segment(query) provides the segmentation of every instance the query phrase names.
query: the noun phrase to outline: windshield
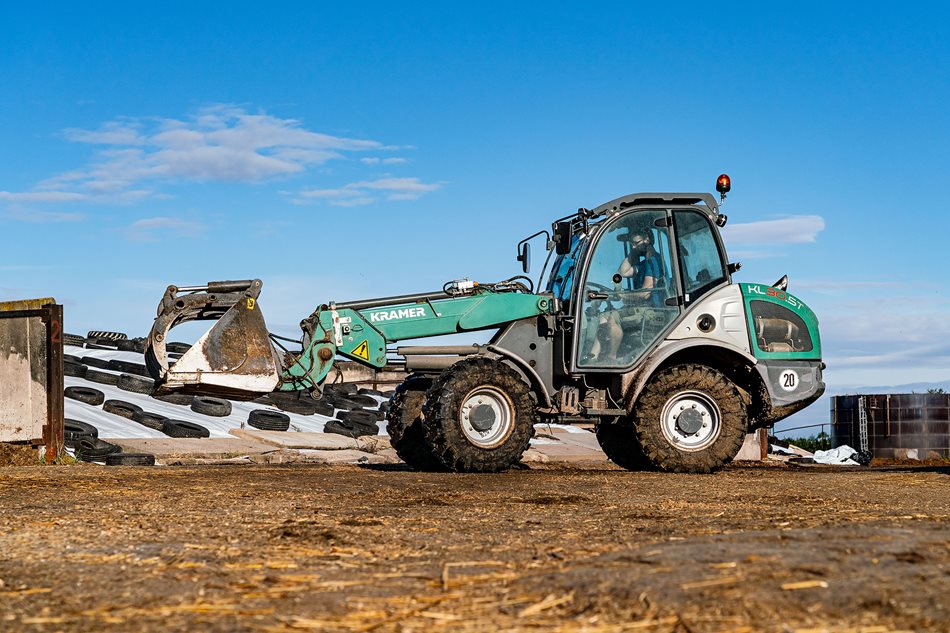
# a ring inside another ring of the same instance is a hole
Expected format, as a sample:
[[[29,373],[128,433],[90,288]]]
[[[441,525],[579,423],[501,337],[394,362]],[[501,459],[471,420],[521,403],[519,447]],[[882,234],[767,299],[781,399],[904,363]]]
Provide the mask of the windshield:
[[[547,287],[547,291],[552,293],[556,297],[565,303],[569,302],[579,248],[580,236],[575,234],[572,238],[571,245],[571,253],[558,256],[554,263],[551,275]]]

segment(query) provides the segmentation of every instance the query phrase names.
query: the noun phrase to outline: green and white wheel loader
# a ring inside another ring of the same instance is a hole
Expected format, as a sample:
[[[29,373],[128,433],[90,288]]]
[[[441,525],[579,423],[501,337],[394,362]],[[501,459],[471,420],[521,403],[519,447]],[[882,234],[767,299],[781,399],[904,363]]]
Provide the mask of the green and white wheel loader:
[[[531,241],[545,236],[548,254],[537,291],[526,275],[491,284],[459,279],[445,284],[441,291],[321,305],[301,323],[299,349],[289,350],[267,331],[258,302],[261,280],[211,282],[203,286],[167,288],[148,340],[147,365],[162,390],[251,398],[268,392],[308,390],[318,398],[336,358],[349,359],[377,369],[399,366],[409,374],[392,399],[388,415],[389,435],[398,454],[413,468],[474,472],[501,471],[518,462],[539,423],[593,424],[603,450],[613,462],[630,469],[650,468],[679,472],[709,472],[734,458],[748,432],[774,423],[814,402],[824,391],[818,319],[802,300],[786,291],[787,277],[772,285],[734,282],[739,265],[729,263],[719,230],[727,222],[719,207],[731,185],[725,174],[717,180],[720,202],[707,193],[637,193],[565,217],[518,244],[518,259],[528,273]],[[170,328],[193,319],[218,322],[172,365],[165,346]],[[400,341],[482,330],[496,330],[487,345],[398,346]]]

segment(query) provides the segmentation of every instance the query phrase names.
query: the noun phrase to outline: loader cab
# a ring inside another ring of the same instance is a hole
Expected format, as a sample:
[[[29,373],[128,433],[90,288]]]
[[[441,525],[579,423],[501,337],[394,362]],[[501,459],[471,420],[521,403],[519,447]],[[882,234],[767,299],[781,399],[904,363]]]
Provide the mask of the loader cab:
[[[703,194],[637,194],[607,204],[604,219],[589,226],[589,232],[578,236],[570,255],[560,256],[548,289],[562,299],[575,324],[565,343],[571,373],[622,373],[639,364],[704,295],[730,282],[726,256],[715,221],[719,210],[711,196]]]

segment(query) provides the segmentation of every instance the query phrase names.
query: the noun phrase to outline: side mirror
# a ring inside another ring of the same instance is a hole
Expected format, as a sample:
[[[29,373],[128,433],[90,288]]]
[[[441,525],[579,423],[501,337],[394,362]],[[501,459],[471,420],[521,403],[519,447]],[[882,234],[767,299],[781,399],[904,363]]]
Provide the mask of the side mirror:
[[[519,252],[517,257],[517,261],[521,262],[523,271],[526,275],[530,269],[530,243],[524,242],[519,247]]]
[[[568,255],[571,251],[572,226],[570,222],[557,222],[554,227],[553,241],[555,242],[555,250],[558,255]]]

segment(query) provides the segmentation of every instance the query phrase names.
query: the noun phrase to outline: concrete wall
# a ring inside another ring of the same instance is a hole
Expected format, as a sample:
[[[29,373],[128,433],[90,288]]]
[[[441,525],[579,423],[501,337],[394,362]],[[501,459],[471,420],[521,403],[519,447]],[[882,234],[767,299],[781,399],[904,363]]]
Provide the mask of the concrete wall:
[[[40,317],[17,317],[13,318],[0,318],[0,441],[40,441],[43,437],[43,428],[48,422],[48,408],[49,376],[48,371],[49,351],[46,344],[47,326]],[[42,305],[56,302],[51,299],[34,300],[0,303],[0,312],[40,309]]]

